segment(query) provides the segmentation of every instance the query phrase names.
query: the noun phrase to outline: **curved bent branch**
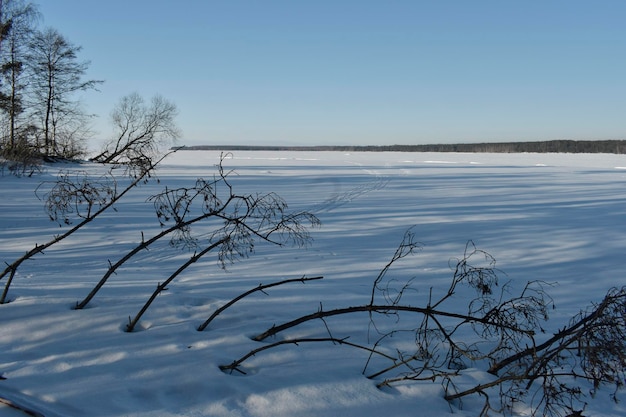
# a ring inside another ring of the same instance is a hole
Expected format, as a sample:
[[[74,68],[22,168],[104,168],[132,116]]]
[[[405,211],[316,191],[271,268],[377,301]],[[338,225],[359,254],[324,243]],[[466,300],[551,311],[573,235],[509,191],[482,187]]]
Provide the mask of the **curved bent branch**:
[[[333,316],[352,313],[362,312],[366,312],[370,313],[374,312],[383,313],[404,311],[417,313],[432,316],[439,316],[459,319],[469,323],[480,323],[488,325],[494,325],[531,336],[535,333],[532,331],[518,328],[499,323],[492,323],[490,320],[483,317],[477,317],[443,311],[435,310],[429,307],[428,308],[399,305],[371,305],[354,306],[325,311],[320,311],[307,315],[277,326],[275,326],[252,338],[256,341],[261,341],[267,338],[285,330],[296,326],[308,321]]]
[[[276,282],[268,284],[260,284],[256,287],[241,294],[230,301],[221,307],[216,310],[209,318],[198,327],[197,331],[202,331],[220,314],[225,310],[237,302],[251,294],[258,291],[263,291],[266,289],[280,285],[294,282],[298,282],[305,283],[306,281],[310,281],[323,279],[322,275],[317,277],[304,277],[296,279],[289,279]]]
[[[364,350],[384,357],[391,360],[395,360],[396,359],[372,348],[345,341],[347,338],[341,339],[330,337],[328,338],[306,338],[286,340],[279,341],[253,350],[228,365],[220,365],[219,368],[223,371],[229,371],[231,372],[236,371],[246,375],[246,373],[238,368],[244,361],[261,352],[281,345],[292,344],[298,345],[299,343],[314,342],[330,342],[341,345],[345,345]]]
[[[160,293],[165,290],[168,285],[181,273],[188,267],[199,260],[203,256],[212,250],[228,241],[230,237],[226,237],[218,241],[217,241],[193,256],[176,270],[169,278],[162,283],[158,285],[156,289],[148,300],[137,314],[133,320],[128,323],[126,330],[128,332],[132,332],[141,317]]]

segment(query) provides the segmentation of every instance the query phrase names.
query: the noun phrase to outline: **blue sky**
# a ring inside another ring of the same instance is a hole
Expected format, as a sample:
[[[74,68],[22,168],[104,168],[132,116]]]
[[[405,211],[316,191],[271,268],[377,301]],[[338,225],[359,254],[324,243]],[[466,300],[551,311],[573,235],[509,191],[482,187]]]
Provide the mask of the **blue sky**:
[[[108,114],[120,97],[135,91],[148,98],[158,93],[176,103],[180,112],[178,120],[183,133],[181,144],[216,144],[371,145],[567,139],[626,139],[626,1],[480,0],[309,0],[274,1],[206,0],[167,1],[161,0],[38,0],[43,25],[56,28],[73,43],[83,47],[81,58],[91,61],[88,77],[105,80],[99,91],[82,95],[88,111],[99,115],[94,125],[100,139],[109,136]]]

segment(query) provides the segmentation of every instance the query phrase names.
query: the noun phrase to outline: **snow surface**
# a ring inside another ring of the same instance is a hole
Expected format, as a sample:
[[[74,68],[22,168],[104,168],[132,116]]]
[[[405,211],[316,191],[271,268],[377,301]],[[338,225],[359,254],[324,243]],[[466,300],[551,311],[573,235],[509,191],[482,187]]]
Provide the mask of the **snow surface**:
[[[307,249],[259,245],[255,254],[223,271],[211,255],[189,268],[160,295],[132,334],[122,331],[130,316],[134,316],[157,284],[169,276],[190,254],[162,244],[140,254],[116,273],[85,310],[72,310],[106,271],[109,260],[114,262],[141,241],[141,231],[148,237],[160,229],[147,197],[167,187],[191,186],[197,177],[212,178],[220,152],[180,151],[166,159],[158,172],[159,182],[153,181],[125,197],[116,208],[21,267],[8,295],[13,302],[0,306],[0,375],[0,396],[23,403],[49,417],[62,416],[250,416],[261,417],[298,416],[474,416],[481,410],[481,398],[465,399],[461,409],[444,401],[440,382],[411,383],[380,389],[362,374],[368,354],[349,347],[318,343],[284,346],[263,352],[242,364],[247,375],[223,373],[219,368],[263,344],[250,338],[272,326],[315,311],[368,303],[373,280],[391,257],[409,226],[424,245],[422,252],[402,260],[389,273],[401,283],[413,277],[416,298],[446,289],[452,274],[448,261],[462,256],[468,241],[493,255],[513,287],[520,289],[528,279],[555,283],[549,290],[557,307],[548,323],[548,333],[591,302],[600,300],[610,287],[626,285],[623,260],[626,252],[626,155],[283,152],[237,152],[225,161],[225,167],[237,170],[231,181],[238,192],[278,192],[294,210],[311,210],[322,220],[322,227],[311,232],[315,242]],[[98,172],[102,167],[87,164],[48,166],[44,175],[31,178],[0,177],[0,261],[9,263],[34,246],[47,241],[62,229],[48,220],[34,191],[40,182],[54,179],[59,168]],[[323,274],[324,280],[280,286],[247,297],[225,311],[202,333],[195,328],[232,298],[258,284]],[[333,335],[366,344],[369,319],[364,314],[326,320]],[[608,389],[589,399],[587,415],[626,416],[626,406],[610,402]],[[324,323],[313,321],[272,338],[327,337]],[[467,385],[492,378],[479,369],[467,369],[459,382]],[[24,415],[0,405],[0,416]]]

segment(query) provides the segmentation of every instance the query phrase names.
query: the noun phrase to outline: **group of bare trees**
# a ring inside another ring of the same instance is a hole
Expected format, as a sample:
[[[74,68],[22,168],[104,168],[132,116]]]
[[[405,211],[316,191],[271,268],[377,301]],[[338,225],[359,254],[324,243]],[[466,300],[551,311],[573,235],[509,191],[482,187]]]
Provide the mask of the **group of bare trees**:
[[[32,156],[74,158],[82,155],[85,150],[85,141],[88,137],[90,115],[84,110],[75,93],[96,88],[102,81],[84,79],[89,62],[80,61],[78,55],[81,49],[63,36],[58,30],[51,28],[37,28],[41,16],[33,3],[23,0],[0,0],[0,110],[2,118],[1,148],[3,156],[14,159]]]
[[[26,0],[0,0],[0,157],[27,165],[32,161],[43,158],[60,158],[71,159],[85,156],[87,140],[91,137],[90,122],[94,115],[88,114],[77,97],[78,92],[96,89],[103,81],[84,78],[90,62],[78,59],[81,47],[74,44],[53,28],[38,29],[40,14],[34,4]],[[99,155],[94,160],[105,163],[131,163],[138,167],[140,162],[147,168],[161,150],[161,145],[169,144],[180,135],[175,123],[177,112],[176,105],[157,94],[147,105],[142,97],[135,93],[131,93],[121,99],[111,113],[113,136]]]

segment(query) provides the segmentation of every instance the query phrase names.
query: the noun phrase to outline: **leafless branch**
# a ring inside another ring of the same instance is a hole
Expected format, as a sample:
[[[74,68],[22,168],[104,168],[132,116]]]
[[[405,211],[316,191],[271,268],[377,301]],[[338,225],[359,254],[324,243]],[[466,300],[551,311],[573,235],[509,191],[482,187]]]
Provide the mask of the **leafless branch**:
[[[259,291],[263,292],[267,289],[277,286],[290,283],[297,282],[304,283],[310,281],[324,279],[320,276],[315,277],[305,277],[294,279],[289,279],[271,283],[269,284],[260,284],[256,287],[245,292],[234,298],[221,307],[216,310],[208,319],[199,326],[197,330],[201,331],[205,330],[208,325],[220,314],[225,310],[247,296]]]

